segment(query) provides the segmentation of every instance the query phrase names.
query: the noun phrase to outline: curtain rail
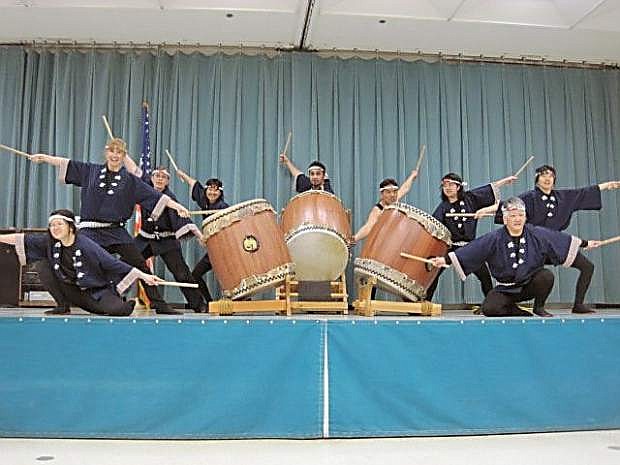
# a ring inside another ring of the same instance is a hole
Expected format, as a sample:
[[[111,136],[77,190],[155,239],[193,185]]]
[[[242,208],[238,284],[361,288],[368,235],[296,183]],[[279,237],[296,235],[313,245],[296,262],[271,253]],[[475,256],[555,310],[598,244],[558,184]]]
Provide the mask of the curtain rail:
[[[117,50],[126,52],[175,53],[175,52],[213,54],[222,53],[226,54],[265,55],[272,57],[284,53],[311,53],[322,57],[374,59],[380,59],[388,61],[399,59],[406,61],[442,61],[450,63],[460,63],[464,62],[505,64],[514,65],[535,65],[551,67],[563,67],[593,69],[620,69],[620,63],[607,60],[598,61],[550,58],[544,56],[528,55],[473,55],[458,53],[447,54],[442,52],[432,53],[421,51],[411,52],[332,49],[302,50],[296,49],[294,45],[287,45],[282,47],[252,46],[245,46],[186,44],[116,42],[110,43],[88,42],[54,41],[23,41],[16,43],[0,43],[3,47],[23,47],[39,50],[51,50],[106,51]]]

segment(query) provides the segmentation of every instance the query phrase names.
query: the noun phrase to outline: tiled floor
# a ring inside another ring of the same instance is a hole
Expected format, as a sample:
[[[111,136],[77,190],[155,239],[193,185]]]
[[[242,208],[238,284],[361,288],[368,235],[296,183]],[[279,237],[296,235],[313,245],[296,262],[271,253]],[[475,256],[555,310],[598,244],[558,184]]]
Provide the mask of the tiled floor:
[[[456,437],[325,440],[241,440],[219,441],[163,441],[0,439],[0,463],[8,465],[29,465],[42,464],[65,465],[196,465],[281,465],[387,465],[391,464],[458,465],[464,464],[481,465],[513,464],[576,465],[594,464],[599,465],[617,465],[620,461],[620,430],[609,431]]]

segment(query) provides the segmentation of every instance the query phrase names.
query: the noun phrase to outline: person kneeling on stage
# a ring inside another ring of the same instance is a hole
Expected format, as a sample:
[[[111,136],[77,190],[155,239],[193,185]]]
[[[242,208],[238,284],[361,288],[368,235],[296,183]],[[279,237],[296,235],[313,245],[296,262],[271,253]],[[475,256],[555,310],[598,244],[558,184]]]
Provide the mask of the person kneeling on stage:
[[[37,262],[35,266],[42,283],[56,301],[57,307],[44,313],[58,315],[69,314],[71,305],[79,307],[93,314],[115,316],[128,316],[133,312],[134,301],[124,301],[120,295],[127,290],[136,279],[141,279],[151,285],[156,285],[161,279],[143,272],[114,257],[95,242],[84,235],[77,233],[74,214],[69,210],[62,209],[52,212],[48,222],[49,226],[48,233],[5,234],[0,236],[0,242],[14,245],[20,262],[22,266],[29,262]]]
[[[528,316],[532,314],[516,306],[518,302],[534,299],[533,313],[544,317],[553,316],[543,308],[554,284],[554,276],[550,270],[544,269],[545,262],[570,268],[581,246],[590,249],[600,246],[600,241],[586,241],[562,232],[555,231],[526,223],[525,204],[519,197],[511,197],[502,206],[504,227],[486,234],[464,246],[449,253],[447,258],[441,257],[431,259],[434,265],[440,267],[452,264],[462,280],[486,262],[497,284],[486,296],[482,304],[481,311],[485,316]]]

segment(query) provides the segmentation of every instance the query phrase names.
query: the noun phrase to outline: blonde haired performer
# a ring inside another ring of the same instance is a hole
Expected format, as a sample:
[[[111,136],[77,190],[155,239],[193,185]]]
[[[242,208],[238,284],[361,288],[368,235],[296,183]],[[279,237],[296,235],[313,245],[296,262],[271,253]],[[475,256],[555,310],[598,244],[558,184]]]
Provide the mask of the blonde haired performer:
[[[156,220],[167,207],[174,209],[183,217],[189,217],[188,210],[167,196],[160,193],[129,172],[123,165],[127,152],[125,141],[119,138],[112,138],[105,147],[105,164],[100,164],[80,162],[46,154],[36,154],[31,156],[31,160],[36,163],[46,163],[57,167],[59,182],[76,185],[81,188],[80,222],[77,227],[83,234],[96,242],[109,252],[119,254],[122,260],[145,273],[149,273],[144,259],[125,228],[125,224],[132,215],[135,203],[145,205],[152,212],[151,218]],[[173,309],[163,300],[155,287],[146,285],[145,290],[156,312],[162,314],[177,314],[182,313]]]

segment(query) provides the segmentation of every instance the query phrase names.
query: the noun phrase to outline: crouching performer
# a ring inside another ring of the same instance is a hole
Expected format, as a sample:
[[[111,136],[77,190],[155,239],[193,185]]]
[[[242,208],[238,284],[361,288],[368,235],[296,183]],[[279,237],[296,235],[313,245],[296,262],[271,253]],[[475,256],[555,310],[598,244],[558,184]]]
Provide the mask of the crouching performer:
[[[121,296],[136,279],[141,279],[150,285],[156,285],[161,279],[138,270],[113,256],[92,240],[77,232],[74,214],[69,210],[62,209],[52,212],[48,222],[48,233],[0,234],[0,242],[15,246],[16,253],[22,266],[29,262],[34,262],[42,283],[56,301],[57,307],[44,313],[58,315],[69,314],[71,306],[79,307],[93,314],[115,316],[128,316],[133,312],[134,300],[125,301]]]
[[[448,258],[440,257],[432,259],[435,266],[452,265],[462,279],[479,268],[486,262],[497,285],[487,294],[481,308],[482,313],[487,316],[528,316],[532,314],[517,306],[518,302],[534,299],[533,313],[545,317],[553,316],[545,308],[545,303],[554,285],[554,274],[549,270],[544,268],[545,263],[570,267],[573,263],[581,247],[588,249],[600,246],[600,241],[586,241],[565,233],[527,224],[524,201],[517,197],[512,197],[505,202],[502,208],[504,227],[491,232],[448,254]]]

